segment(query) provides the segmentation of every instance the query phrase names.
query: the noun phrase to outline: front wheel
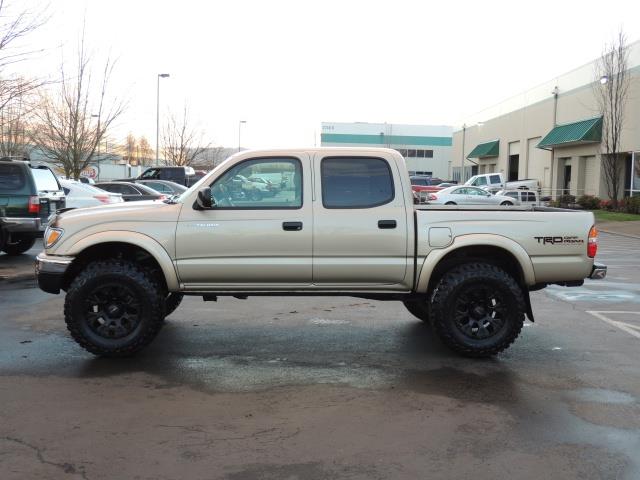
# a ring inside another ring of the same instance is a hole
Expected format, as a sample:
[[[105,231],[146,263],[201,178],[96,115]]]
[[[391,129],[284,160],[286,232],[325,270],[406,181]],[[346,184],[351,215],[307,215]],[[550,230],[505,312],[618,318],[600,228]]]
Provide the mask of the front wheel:
[[[11,239],[11,241],[7,241],[1,249],[7,254],[13,256],[19,255],[27,251],[32,248],[35,243],[36,239],[33,237],[20,236]]]
[[[451,201],[447,202],[446,201],[445,205],[456,205],[456,203]]]
[[[74,278],[67,292],[64,309],[65,319],[69,331],[78,344],[91,353],[102,356],[113,357],[129,356],[136,353],[150,343],[160,330],[165,313],[165,302],[166,294],[149,271],[142,269],[133,262],[114,260],[103,260],[90,263]]]
[[[455,267],[442,276],[431,296],[430,312],[434,329],[444,344],[458,353],[472,357],[490,357],[508,348],[518,336],[523,325],[526,306],[523,292],[517,282],[507,273],[499,267],[484,263],[470,263]]]
[[[501,203],[501,206],[511,206],[515,205],[513,203],[508,201],[505,201]]]

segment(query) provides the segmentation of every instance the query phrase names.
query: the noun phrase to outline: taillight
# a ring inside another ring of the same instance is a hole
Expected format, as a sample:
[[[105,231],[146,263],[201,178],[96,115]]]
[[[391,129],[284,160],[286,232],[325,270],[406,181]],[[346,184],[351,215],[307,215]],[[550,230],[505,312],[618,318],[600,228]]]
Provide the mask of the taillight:
[[[94,198],[98,200],[102,203],[106,204],[110,203],[110,199],[109,195],[94,195]]]
[[[587,254],[589,258],[594,258],[596,255],[598,247],[598,232],[595,226],[592,226],[590,230],[588,235]]]
[[[29,196],[28,212],[34,214],[39,214],[40,212],[40,201],[39,196]]]
[[[430,201],[434,201],[438,199],[437,195],[430,193],[429,195],[428,193],[427,199]]]

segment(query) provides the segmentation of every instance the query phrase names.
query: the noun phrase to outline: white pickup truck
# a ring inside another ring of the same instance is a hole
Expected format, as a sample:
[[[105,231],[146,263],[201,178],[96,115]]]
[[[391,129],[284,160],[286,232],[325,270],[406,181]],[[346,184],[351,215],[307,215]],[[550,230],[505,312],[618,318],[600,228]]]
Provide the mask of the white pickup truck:
[[[494,193],[502,189],[511,190],[520,189],[539,191],[539,182],[535,179],[524,179],[506,182],[502,173],[490,173],[488,174],[481,174],[473,176],[465,182],[465,185],[479,187]]]
[[[247,151],[233,155],[179,197],[162,201],[135,202],[60,212],[51,222],[45,234],[45,251],[37,256],[36,267],[39,285],[47,293],[66,291],[64,317],[71,335],[82,347],[99,356],[125,356],[139,351],[152,340],[185,294],[213,300],[222,295],[245,298],[249,295],[346,295],[371,299],[400,301],[419,319],[430,322],[443,343],[459,353],[477,357],[493,355],[507,348],[519,334],[526,316],[533,321],[528,292],[552,284],[578,286],[587,278],[604,278],[607,267],[595,264],[597,237],[592,213],[530,207],[414,206],[410,180],[402,156],[390,149],[323,148]],[[239,174],[248,178],[276,172],[290,181],[274,195],[252,198],[242,194],[234,180]]]

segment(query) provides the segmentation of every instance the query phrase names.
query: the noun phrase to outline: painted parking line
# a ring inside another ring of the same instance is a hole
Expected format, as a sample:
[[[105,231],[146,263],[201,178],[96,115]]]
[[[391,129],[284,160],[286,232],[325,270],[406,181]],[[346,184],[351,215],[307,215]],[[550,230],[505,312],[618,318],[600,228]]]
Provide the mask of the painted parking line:
[[[640,312],[626,311],[587,311],[587,313],[601,320],[606,323],[627,333],[640,340],[640,325],[636,324],[632,324],[615,320],[606,316],[609,315],[616,314],[635,315],[639,316],[638,318],[640,321]]]

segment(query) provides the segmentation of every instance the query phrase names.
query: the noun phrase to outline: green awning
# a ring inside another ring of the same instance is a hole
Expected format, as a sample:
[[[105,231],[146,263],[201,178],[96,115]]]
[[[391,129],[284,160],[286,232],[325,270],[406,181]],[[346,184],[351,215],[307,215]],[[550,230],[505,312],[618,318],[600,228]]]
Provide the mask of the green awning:
[[[466,158],[479,158],[477,159],[492,157],[497,157],[499,154],[499,140],[478,144],[471,152]]]
[[[596,117],[576,122],[558,125],[551,130],[540,142],[536,147],[548,150],[552,148],[579,144],[594,143],[600,143],[602,136],[602,117]]]

